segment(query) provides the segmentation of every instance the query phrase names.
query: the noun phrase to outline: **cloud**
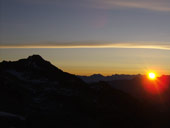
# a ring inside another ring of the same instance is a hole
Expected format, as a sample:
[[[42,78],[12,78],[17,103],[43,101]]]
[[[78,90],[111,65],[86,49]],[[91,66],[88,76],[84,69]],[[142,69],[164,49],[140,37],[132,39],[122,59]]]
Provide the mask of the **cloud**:
[[[155,11],[160,11],[169,12],[170,10],[170,1],[168,0],[91,0],[95,3],[95,7],[98,8],[109,9],[120,8],[124,9],[125,8],[130,8],[143,9]]]
[[[44,43],[36,43],[20,45],[18,44],[6,44],[6,45],[1,43],[0,45],[0,49],[11,48],[137,48],[152,49],[169,50],[170,50],[170,42],[120,42],[116,43],[102,42],[70,42],[64,43],[50,42],[46,43],[42,42]]]
[[[89,7],[101,9],[113,9],[117,8],[121,9],[130,8],[143,9],[155,11],[160,11],[169,12],[170,10],[170,1],[168,0],[13,0],[13,1],[21,3],[32,4],[37,4],[39,5],[44,4],[48,5],[49,4],[54,4],[65,7],[65,5],[70,6],[76,7],[74,6],[81,7]],[[10,0],[1,0],[4,2]]]

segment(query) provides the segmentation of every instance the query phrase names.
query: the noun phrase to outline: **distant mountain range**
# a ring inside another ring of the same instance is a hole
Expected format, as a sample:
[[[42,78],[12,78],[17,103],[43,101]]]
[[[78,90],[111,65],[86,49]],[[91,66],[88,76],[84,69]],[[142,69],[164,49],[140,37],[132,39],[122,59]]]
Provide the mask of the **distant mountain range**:
[[[113,75],[109,76],[104,76],[100,74],[94,74],[90,76],[82,76],[78,75],[78,77],[82,79],[84,81],[88,83],[90,83],[102,81],[106,81],[121,80],[131,80],[135,78],[135,77],[139,77],[142,75],[138,74],[140,75],[132,75],[118,74]]]
[[[170,101],[169,89],[161,98],[166,97],[166,99],[162,100],[164,105],[159,102],[159,95],[156,96],[148,94],[141,86],[141,78],[133,76],[126,76],[126,80],[118,76],[113,76],[110,79],[106,77],[110,82],[105,82],[100,78],[106,78],[100,75],[93,75],[95,83],[87,83],[82,80],[80,76],[79,77],[62,71],[38,55],[32,55],[25,59],[21,59],[17,61],[6,61],[0,62],[0,127],[5,128],[39,128],[43,127],[47,128],[51,127],[64,128],[85,128],[89,127],[98,128],[117,127],[115,128],[124,127],[138,128],[149,127],[147,128],[154,127],[161,128],[169,125]],[[134,92],[143,96],[142,98],[135,97]],[[133,93],[126,91],[128,87]],[[137,87],[139,91],[135,91]]]

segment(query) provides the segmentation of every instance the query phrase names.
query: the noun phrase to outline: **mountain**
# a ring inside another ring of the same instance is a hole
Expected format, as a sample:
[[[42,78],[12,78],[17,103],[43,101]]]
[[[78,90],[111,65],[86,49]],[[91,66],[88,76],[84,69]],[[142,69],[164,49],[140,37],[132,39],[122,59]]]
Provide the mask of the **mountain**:
[[[5,128],[9,128],[13,127],[18,128],[56,127],[63,128],[69,127],[73,128],[78,127],[84,128],[89,127],[97,127],[101,128],[110,127],[162,127],[169,125],[168,116],[169,110],[159,112],[161,109],[155,109],[153,105],[148,102],[143,101],[139,100],[132,96],[120,90],[116,89],[111,86],[106,82],[101,82],[89,84],[86,83],[75,75],[64,72],[53,65],[49,62],[45,60],[39,55],[32,55],[25,59],[21,59],[17,61],[6,61],[0,62],[0,123],[1,127]],[[133,84],[138,84],[141,82],[139,80],[135,80]],[[127,81],[127,85],[131,85],[131,80]]]
[[[123,75],[125,74],[119,75],[117,74],[109,76],[104,76],[100,74],[94,74],[90,76],[82,76],[78,75],[78,77],[82,79],[83,81],[87,83],[91,83],[103,81],[107,81],[105,82],[116,80],[131,80],[135,78],[135,77],[139,77],[141,75]]]
[[[32,55],[34,56],[30,56],[26,59],[22,59],[18,61],[14,62],[8,62],[4,61],[1,63],[0,64],[0,70],[1,72],[5,71],[5,72],[15,76],[19,79],[31,80],[35,81],[39,80],[39,82],[45,81],[45,80],[49,81],[58,80],[58,82],[73,82],[74,84],[74,81],[78,82],[78,81],[82,83],[82,81],[73,75],[69,74],[70,73],[65,73],[61,70],[56,67],[49,62],[44,60],[41,56],[37,55]]]

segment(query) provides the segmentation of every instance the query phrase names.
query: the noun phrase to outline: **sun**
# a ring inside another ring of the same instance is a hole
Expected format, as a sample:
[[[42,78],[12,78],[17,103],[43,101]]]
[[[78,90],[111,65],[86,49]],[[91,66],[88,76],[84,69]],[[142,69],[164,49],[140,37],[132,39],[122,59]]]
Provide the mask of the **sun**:
[[[148,74],[148,78],[152,80],[155,80],[156,78],[156,74],[153,72],[149,72]]]

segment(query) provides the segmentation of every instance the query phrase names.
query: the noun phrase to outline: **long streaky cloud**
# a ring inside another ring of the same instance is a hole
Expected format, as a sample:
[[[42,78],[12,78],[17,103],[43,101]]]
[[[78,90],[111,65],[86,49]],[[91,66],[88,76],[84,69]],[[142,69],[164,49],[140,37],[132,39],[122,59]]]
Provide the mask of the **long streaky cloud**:
[[[0,45],[0,49],[17,48],[135,48],[152,49],[169,50],[170,50],[170,42],[162,43],[157,43],[159,42],[153,43],[133,43],[135,42],[129,43],[130,42],[126,43],[84,43],[78,42],[80,43],[68,43],[64,44],[58,43],[58,44],[53,43],[41,44],[34,44],[28,45],[30,44],[24,45]]]

